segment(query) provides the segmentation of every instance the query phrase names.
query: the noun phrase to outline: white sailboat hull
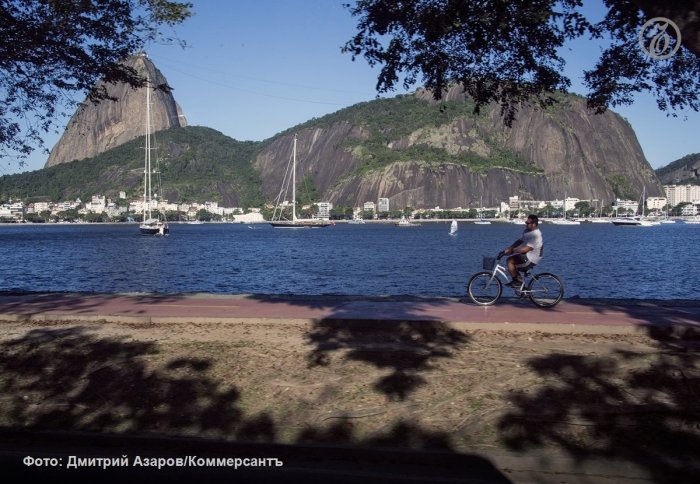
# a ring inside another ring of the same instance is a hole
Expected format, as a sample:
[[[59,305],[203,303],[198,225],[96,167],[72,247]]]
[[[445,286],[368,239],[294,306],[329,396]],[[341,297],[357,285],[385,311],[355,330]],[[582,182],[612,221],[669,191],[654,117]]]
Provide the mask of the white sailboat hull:
[[[651,221],[638,218],[628,217],[630,218],[621,218],[613,219],[612,223],[617,226],[642,226],[647,227],[651,226],[658,225],[658,223],[651,222]]]
[[[169,235],[169,227],[165,223],[159,222],[158,224],[154,225],[140,224],[139,229],[141,235],[150,236],[155,236],[160,235],[162,236]]]
[[[326,227],[332,225],[330,222],[318,220],[302,220],[298,219],[294,221],[278,221],[270,222],[270,225],[275,228],[289,228],[293,229],[298,228],[321,228]]]
[[[580,225],[580,221],[578,221],[567,219],[560,219],[558,220],[551,220],[550,222],[551,224],[560,225]]]

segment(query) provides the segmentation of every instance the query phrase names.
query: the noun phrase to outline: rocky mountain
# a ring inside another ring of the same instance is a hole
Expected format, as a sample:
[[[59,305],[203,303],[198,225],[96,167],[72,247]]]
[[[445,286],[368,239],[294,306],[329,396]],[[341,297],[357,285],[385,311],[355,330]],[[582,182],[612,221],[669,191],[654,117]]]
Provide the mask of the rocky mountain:
[[[152,113],[155,131],[168,133],[168,141],[161,147],[164,188],[170,199],[206,195],[213,201],[231,203],[276,198],[290,157],[293,137],[297,135],[297,181],[312,185],[320,200],[353,207],[382,197],[389,198],[391,207],[462,207],[493,206],[516,195],[525,200],[548,200],[569,197],[599,200],[607,206],[616,198],[638,199],[644,188],[649,196],[663,195],[661,183],[645,158],[630,124],[611,110],[598,116],[587,110],[585,99],[574,95],[557,94],[558,103],[546,110],[523,104],[510,128],[504,124],[497,104],[483,109],[478,115],[473,112],[474,104],[455,86],[438,102],[427,91],[357,104],[290,129],[262,142],[246,145],[206,130],[175,133],[185,124],[172,94],[154,91]],[[85,104],[76,112],[47,162],[47,167],[85,158],[100,160],[100,172],[107,181],[109,173],[138,172],[139,145],[113,156],[114,147],[143,136],[145,129],[145,91],[112,85],[109,92],[121,101]],[[135,69],[148,74],[155,83],[166,83],[165,78],[143,54],[128,60]],[[81,193],[87,184],[76,187],[46,187],[44,193]],[[138,178],[130,176],[119,180],[131,190]],[[235,170],[216,168],[235,159]],[[26,194],[30,192],[31,176],[22,182]],[[206,182],[197,170],[207,166]]]
[[[63,134],[51,151],[45,167],[48,167],[71,161],[93,157],[144,135],[146,127],[146,88],[136,90],[124,84],[115,85],[107,84],[106,88],[110,96],[117,98],[117,102],[107,100],[94,104],[86,100],[79,107],[70,120]],[[185,118],[170,92],[156,89],[152,91],[151,115],[152,129],[157,131],[175,127],[183,127],[187,124]],[[125,64],[133,68],[142,76],[148,76],[154,86],[168,83],[165,77],[143,53],[125,60]]]
[[[560,199],[565,196],[599,200],[608,205],[617,197],[637,199],[645,186],[648,196],[663,195],[661,184],[645,157],[630,125],[620,116],[610,111],[597,116],[586,108],[585,98],[560,94],[557,105],[544,110],[522,105],[515,122],[509,127],[504,126],[498,106],[493,106],[476,115],[472,114],[473,106],[458,88],[452,88],[439,103],[423,90],[411,95],[362,103],[301,125],[270,139],[252,163],[261,175],[264,196],[272,200],[278,191],[290,153],[294,134],[298,135],[297,154],[297,179],[311,178],[322,199],[344,206],[358,206],[381,197],[389,198],[391,207],[475,207],[483,197],[483,204],[492,206],[517,194],[522,199]]]
[[[657,175],[663,184],[700,184],[700,153],[696,153],[688,155],[665,166],[656,170]]]

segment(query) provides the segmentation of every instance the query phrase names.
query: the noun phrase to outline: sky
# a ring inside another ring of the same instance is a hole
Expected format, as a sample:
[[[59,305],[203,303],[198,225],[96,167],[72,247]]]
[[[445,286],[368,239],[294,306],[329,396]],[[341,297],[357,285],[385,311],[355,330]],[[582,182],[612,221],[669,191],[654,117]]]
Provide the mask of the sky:
[[[351,54],[341,53],[341,47],[356,34],[357,21],[343,5],[352,0],[239,0],[222,2],[217,0],[190,0],[193,4],[194,16],[175,28],[175,32],[188,46],[154,44],[147,49],[149,57],[168,80],[189,124],[213,128],[234,139],[260,141],[301,123],[377,97],[376,84],[380,66],[371,68],[362,57],[352,61]],[[674,118],[659,110],[652,95],[639,95],[632,106],[613,109],[631,123],[646,157],[652,167],[659,168],[688,154],[700,152],[700,112],[677,112]],[[578,40],[565,48],[561,53],[567,62],[566,72],[572,81],[572,92],[586,94],[580,82],[584,68],[592,67],[599,54],[599,46],[587,40]],[[16,161],[0,164],[0,175],[41,169],[49,156],[38,150],[28,160],[24,167],[18,167]],[[586,12],[593,17],[600,16],[603,9],[600,0],[587,0]],[[46,135],[45,143],[48,150],[60,139],[60,133]],[[417,85],[407,91],[400,87],[380,97],[390,97],[415,90]]]

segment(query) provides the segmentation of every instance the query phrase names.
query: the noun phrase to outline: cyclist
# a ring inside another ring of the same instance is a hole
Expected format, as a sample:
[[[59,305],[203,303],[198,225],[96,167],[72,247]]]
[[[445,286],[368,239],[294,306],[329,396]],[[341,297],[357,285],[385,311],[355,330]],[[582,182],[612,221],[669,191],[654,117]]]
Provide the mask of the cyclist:
[[[507,263],[508,269],[513,281],[505,285],[511,287],[520,288],[523,282],[518,271],[525,271],[530,268],[539,263],[543,254],[543,240],[542,235],[538,227],[539,221],[537,215],[529,214],[526,220],[526,227],[521,237],[502,252],[506,255],[513,254],[508,258]]]

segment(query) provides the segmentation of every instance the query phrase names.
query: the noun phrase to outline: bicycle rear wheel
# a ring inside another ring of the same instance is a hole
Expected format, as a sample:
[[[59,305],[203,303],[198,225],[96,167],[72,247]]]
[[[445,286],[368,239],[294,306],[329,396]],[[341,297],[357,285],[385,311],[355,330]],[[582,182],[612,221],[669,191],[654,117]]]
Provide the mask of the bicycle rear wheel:
[[[540,307],[552,307],[559,303],[563,297],[564,291],[564,287],[562,282],[556,275],[549,273],[541,273],[534,276],[528,285],[529,297],[534,304]]]
[[[492,277],[492,272],[480,272],[473,275],[470,279],[467,285],[468,294],[471,300],[476,304],[485,306],[494,304],[498,300],[502,293],[502,286],[501,281],[496,277]]]

